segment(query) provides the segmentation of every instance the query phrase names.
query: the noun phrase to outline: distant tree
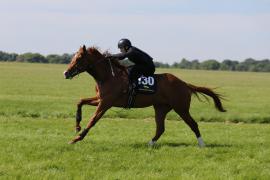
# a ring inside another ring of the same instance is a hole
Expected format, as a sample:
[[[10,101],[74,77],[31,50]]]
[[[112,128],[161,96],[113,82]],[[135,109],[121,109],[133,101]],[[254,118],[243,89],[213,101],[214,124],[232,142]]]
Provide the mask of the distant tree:
[[[170,67],[168,63],[164,63],[156,61],[154,62],[155,66],[155,67],[160,68],[169,68]]]
[[[8,54],[2,51],[0,51],[0,60],[3,61],[7,61],[7,58]]]
[[[231,60],[227,59],[220,63],[213,59],[208,60],[201,62],[201,63],[197,60],[190,61],[184,58],[179,62],[175,62],[171,65],[164,63],[155,61],[155,66],[159,68],[172,68],[195,69],[218,70],[243,71],[266,72],[270,72],[270,60],[268,59],[260,60],[260,61],[252,58],[248,58],[241,62]],[[43,63],[50,63],[69,64],[74,54],[67,54],[67,53],[60,55],[55,54],[51,54],[46,57],[38,53],[25,53],[19,55],[15,53],[9,53],[0,51],[0,61],[16,61],[20,62]],[[134,65],[130,61],[126,60],[120,62],[126,66]]]
[[[62,62],[60,62],[61,60],[61,56],[56,54],[51,54],[47,56],[46,57],[46,58],[49,64],[50,63],[56,63],[57,64]]]
[[[17,59],[18,54],[14,53],[13,53],[9,54],[8,62],[9,61],[16,61],[16,57]]]
[[[236,69],[237,64],[240,64],[236,61],[228,60],[224,60],[220,65],[220,69],[223,70],[230,70],[235,71]]]
[[[249,67],[249,71],[260,72],[268,72],[270,71],[269,66],[270,68],[270,61],[268,60],[263,60],[261,61],[256,61]]]
[[[73,56],[73,54],[68,54],[66,53],[62,55],[60,59],[60,63],[65,64],[71,63],[70,62]]]
[[[257,68],[255,68],[257,63],[255,59],[251,58],[246,59],[244,62],[240,63],[245,67],[246,67],[247,71],[253,71]]]
[[[178,67],[180,68],[187,69],[191,69],[192,67],[192,63],[184,58],[183,58],[179,64]]]
[[[249,65],[253,65],[256,64],[256,60],[252,58],[249,58],[245,59],[246,60],[242,63]]]
[[[20,62],[24,62],[39,63],[48,63],[48,60],[42,55],[38,53],[25,53],[23,54],[22,54],[16,57],[16,61]]]
[[[214,60],[207,60],[203,62],[200,64],[201,69],[212,70],[218,70],[220,66],[220,63],[218,61]]]
[[[260,66],[259,64],[260,68],[261,66],[260,71],[265,72],[270,72],[270,60],[269,59],[265,59],[265,60],[260,61]]]
[[[198,60],[195,60],[191,61],[191,69],[200,69],[200,64]]]
[[[1,51],[0,52],[0,61],[15,61],[17,56],[18,56],[18,54],[12,53],[8,53]]]
[[[261,70],[263,72],[270,72],[270,63],[269,63],[265,65],[264,65]]]
[[[249,68],[246,64],[240,63],[236,66],[236,70],[239,71],[248,71]]]
[[[180,63],[174,62],[172,65],[173,68],[180,68]]]

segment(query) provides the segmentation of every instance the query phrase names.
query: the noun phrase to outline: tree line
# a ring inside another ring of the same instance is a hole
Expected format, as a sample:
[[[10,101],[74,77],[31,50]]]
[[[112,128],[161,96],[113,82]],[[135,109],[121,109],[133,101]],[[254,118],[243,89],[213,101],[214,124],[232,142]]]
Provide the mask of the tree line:
[[[167,63],[164,63],[155,61],[156,67],[163,68],[174,68],[191,69],[214,70],[221,70],[238,71],[242,71],[265,72],[270,72],[270,59],[258,60],[252,58],[248,58],[241,62],[235,60],[231,60],[227,59],[220,62],[214,59],[207,60],[200,62],[197,60],[188,60],[184,58],[179,62],[175,62],[171,65]],[[45,56],[41,54],[37,53],[26,53],[22,54],[10,53],[0,51],[0,61],[8,61],[10,62],[14,61],[19,62],[42,63],[68,64],[73,56],[75,54],[67,54],[67,53],[60,55],[56,54],[52,54]]]
[[[13,62],[11,61],[21,62],[40,63],[45,63],[64,64],[68,64],[73,56],[73,54],[68,54],[66,53],[61,55],[53,54],[52,54],[45,56],[41,54],[37,53],[26,53],[20,54],[12,53],[8,53],[1,51],[0,52],[0,61],[6,61]]]
[[[263,72],[270,72],[270,60],[268,59],[260,60],[256,60],[252,58],[248,58],[241,62],[235,60],[231,60],[227,59],[220,62],[216,60],[213,59],[207,60],[200,62],[198,60],[194,60],[190,61],[186,59],[182,59],[180,62],[176,62],[171,65],[169,65],[165,63],[159,63],[161,62],[156,63],[157,68],[158,67],[166,67],[164,68],[170,67],[174,68],[191,69],[213,70],[217,70],[236,71],[242,71]]]

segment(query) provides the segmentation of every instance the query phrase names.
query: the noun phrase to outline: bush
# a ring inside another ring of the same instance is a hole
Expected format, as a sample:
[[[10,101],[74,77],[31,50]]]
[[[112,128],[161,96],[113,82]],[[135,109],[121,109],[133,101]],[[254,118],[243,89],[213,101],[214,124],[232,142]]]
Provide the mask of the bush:
[[[38,53],[25,53],[23,54],[22,54],[16,57],[16,61],[20,62],[24,62],[39,63],[48,63],[48,60],[42,55]]]

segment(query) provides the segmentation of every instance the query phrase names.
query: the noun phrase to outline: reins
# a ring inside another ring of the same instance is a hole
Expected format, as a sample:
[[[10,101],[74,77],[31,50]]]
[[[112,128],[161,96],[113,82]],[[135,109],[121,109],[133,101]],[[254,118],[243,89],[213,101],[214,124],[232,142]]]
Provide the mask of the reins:
[[[103,58],[105,59],[99,59],[94,63],[90,66],[87,68],[91,69],[96,65],[104,61],[106,61],[106,57]],[[109,63],[112,76],[115,77],[115,75],[111,61],[111,60],[112,59],[108,58]],[[76,66],[76,71],[78,71],[78,69],[81,69],[77,67],[79,66]]]
[[[115,75],[111,62],[111,59],[109,57],[109,60],[108,58],[109,62],[112,74],[113,78]]]
[[[115,75],[111,61],[111,60],[109,57],[108,59],[111,71],[112,76],[115,77]],[[101,59],[97,61],[97,62],[93,64],[93,66],[98,65],[96,64],[103,62],[104,60],[105,62],[107,58],[106,57],[103,59]]]

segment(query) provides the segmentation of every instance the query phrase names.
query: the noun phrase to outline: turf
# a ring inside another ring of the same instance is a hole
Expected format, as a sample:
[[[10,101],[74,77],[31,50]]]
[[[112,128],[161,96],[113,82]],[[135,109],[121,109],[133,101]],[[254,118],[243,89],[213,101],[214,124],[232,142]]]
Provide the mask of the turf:
[[[218,87],[217,91],[225,95],[228,100],[223,102],[228,112],[220,113],[213,108],[213,103],[203,103],[194,98],[192,102],[191,111],[197,121],[206,144],[206,148],[198,148],[196,139],[193,133],[183,121],[173,112],[168,115],[165,133],[154,147],[147,146],[147,142],[153,137],[155,130],[154,116],[152,108],[138,109],[129,111],[116,108],[111,109],[89,133],[85,140],[74,145],[70,145],[66,143],[75,136],[74,129],[76,104],[80,97],[94,96],[94,80],[85,73],[71,81],[63,79],[62,73],[67,66],[64,65],[15,63],[0,63],[0,179],[227,179],[270,179],[270,124],[270,99],[268,95],[270,88],[270,78],[269,73],[248,73],[213,71],[191,71],[176,69],[158,69],[158,73],[169,72],[188,82],[201,86]],[[82,124],[84,127],[93,111],[95,107],[84,107]]]
[[[66,65],[39,64],[19,63],[0,63],[0,116],[7,117],[21,117],[44,118],[71,118],[75,116],[76,104],[80,98],[94,96],[95,94],[94,87],[95,83],[92,77],[85,73],[72,80],[64,80],[62,73],[66,68]],[[187,82],[200,86],[204,86],[213,88],[218,87],[216,91],[224,95],[227,100],[223,101],[224,105],[228,112],[224,113],[220,113],[215,109],[212,101],[208,102],[200,102],[194,95],[191,106],[191,113],[197,121],[214,122],[227,122],[270,123],[270,73],[236,72],[214,71],[185,70],[177,69],[157,69],[158,73],[168,72],[172,73]],[[105,117],[110,118],[130,118],[137,119],[154,118],[154,110],[150,107],[142,109],[133,109],[128,111],[116,108],[113,108],[106,113]],[[88,118],[93,111],[95,107],[85,107],[83,110],[84,117]],[[167,118],[174,120],[180,118],[172,111]]]
[[[0,179],[270,179],[270,144],[270,125],[252,124],[214,123],[199,123],[207,147],[203,149],[198,148],[195,136],[187,126],[181,121],[166,121],[167,130],[156,146],[148,148],[147,144],[155,130],[154,120],[150,119],[143,120],[131,119],[103,119],[94,127],[85,140],[74,145],[66,144],[74,135],[73,131],[74,119],[63,119],[1,118],[0,135]]]

